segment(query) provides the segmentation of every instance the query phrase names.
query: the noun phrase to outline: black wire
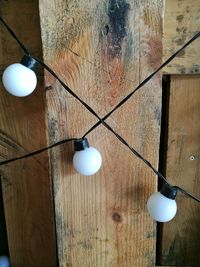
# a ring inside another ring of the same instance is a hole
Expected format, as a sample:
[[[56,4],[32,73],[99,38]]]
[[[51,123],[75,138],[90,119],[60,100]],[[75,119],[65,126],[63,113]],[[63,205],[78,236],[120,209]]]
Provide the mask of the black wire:
[[[22,156],[17,157],[3,161],[0,162],[0,166],[13,162],[19,160],[26,158],[31,157],[43,152],[52,148],[58,146],[67,142],[69,142],[77,140],[77,138],[70,138],[72,139],[68,139],[62,140],[53,144],[49,146],[32,152],[24,155]]]
[[[192,194],[182,188],[178,186],[172,186],[187,196],[191,198],[200,203],[200,198],[198,198]]]
[[[39,59],[35,58],[36,61],[41,65],[52,75],[58,80],[65,89],[83,105],[85,106],[87,110],[91,112],[93,115],[99,119],[99,122],[92,126],[86,133],[83,138],[98,126],[102,123],[103,125],[117,137],[119,141],[125,145],[130,151],[144,162],[147,166],[151,168],[156,175],[167,183],[169,183],[164,176],[152,166],[152,164],[141,155],[132,147],[127,143],[125,139],[112,129],[104,120],[108,118],[111,114],[121,106],[138,90],[143,86],[157,73],[173,59],[184,49],[196,39],[200,36],[200,32],[199,32],[194,36],[182,47],[169,58],[156,70],[151,74],[144,80],[131,92],[114,108],[105,116],[101,119],[96,112],[86,103],[79,97],[60,79],[52,69]],[[68,142],[77,140],[76,138],[67,139],[63,140],[44,148],[32,152],[25,155],[10,159],[0,162],[0,165],[4,165],[18,160],[30,157],[52,148]],[[26,54],[30,54],[29,52],[16,35],[0,15],[0,20],[9,32],[22,48]],[[177,190],[178,190],[197,201],[200,202],[200,199],[199,199],[180,187],[176,186]]]
[[[13,37],[17,42],[22,49],[25,53],[25,54],[30,55],[30,54],[28,50],[25,46],[19,39],[13,31],[3,19],[0,15],[0,20],[7,30]]]
[[[106,120],[110,115],[120,107],[134,94],[150,80],[163,68],[168,64],[182,51],[200,36],[200,32],[196,33],[191,39],[171,56],[162,64],[152,73],[146,78],[132,91],[124,98],[108,113],[98,122],[95,124],[93,126],[90,130],[85,133],[83,137],[84,137],[87,135],[102,123],[102,121]]]
[[[56,78],[68,93],[69,93],[75,98],[84,106],[85,106],[85,108],[97,118],[101,121],[101,119],[95,111],[85,102],[72,91],[58,76],[51,68],[39,59],[38,58],[34,58],[37,62],[47,70],[50,74]],[[103,120],[102,123],[104,124]]]
[[[91,113],[97,118],[98,118],[105,127],[109,130],[114,131],[106,122],[102,120],[94,110],[85,102],[70,89],[58,76],[51,68],[38,58],[34,58],[37,62],[47,70],[51,75],[57,79],[67,92],[73,96],[75,98]]]
[[[119,141],[125,145],[131,152],[143,161],[146,165],[152,169],[155,174],[165,182],[168,183],[166,178],[158,171],[153,167],[151,163],[140,154],[132,147],[127,143],[125,139],[116,132],[108,125],[109,126],[109,130],[117,137]]]
[[[139,158],[148,166],[152,169],[155,174],[160,178],[166,182],[167,182],[166,178],[152,166],[152,164],[148,161],[141,155],[132,147],[126,142],[124,138],[119,135],[118,133],[113,130],[111,126],[106,123],[107,122],[102,121],[102,124],[117,137],[119,141],[129,148],[130,151]],[[81,99],[65,84],[57,75],[52,69],[43,62],[36,58],[34,59],[40,64],[57,79],[66,90],[79,101],[95,116],[100,120],[102,120],[101,119],[92,108]],[[88,131],[89,133],[93,127]]]

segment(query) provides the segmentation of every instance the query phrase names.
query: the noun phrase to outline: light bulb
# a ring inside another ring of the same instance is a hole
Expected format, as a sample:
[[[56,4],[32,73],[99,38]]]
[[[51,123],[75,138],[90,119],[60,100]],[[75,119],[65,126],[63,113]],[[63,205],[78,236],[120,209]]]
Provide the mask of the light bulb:
[[[2,255],[1,257],[0,255],[0,267],[9,267],[10,265],[9,258],[6,256]]]
[[[32,93],[36,87],[37,83],[37,78],[35,73],[33,70],[36,64],[35,60],[29,56],[25,55],[22,60],[21,63],[15,63],[11,65],[10,65],[4,70],[2,78],[2,81],[5,88],[9,93],[15,96],[22,97],[26,96]]]
[[[167,222],[171,220],[175,217],[177,210],[177,205],[175,199],[177,193],[177,189],[173,187],[168,184],[165,184],[161,190],[159,191],[161,192],[156,192],[150,196],[147,203],[147,207],[148,211],[153,219],[156,221],[161,222]]]
[[[90,147],[87,139],[85,138],[83,139],[79,139],[74,142],[75,153],[73,157],[73,165],[77,172],[78,172],[83,175],[87,176],[95,174],[100,168],[102,163],[102,158],[100,153],[96,148],[92,147]]]

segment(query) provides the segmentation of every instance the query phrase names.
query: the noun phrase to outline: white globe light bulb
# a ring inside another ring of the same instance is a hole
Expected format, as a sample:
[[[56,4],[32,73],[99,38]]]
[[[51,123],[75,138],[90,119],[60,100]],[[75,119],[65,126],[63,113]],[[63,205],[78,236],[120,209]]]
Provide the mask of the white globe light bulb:
[[[33,69],[36,62],[35,60],[28,56],[26,56],[22,59],[21,63],[15,63],[9,66],[4,70],[2,78],[2,81],[5,88],[9,93],[15,96],[22,97],[26,96],[32,93],[36,87],[37,83],[37,78],[35,72],[31,69]]]
[[[160,222],[167,222],[171,220],[175,217],[177,210],[177,205],[175,200],[174,200],[177,191],[172,187],[171,187],[167,184],[162,188],[160,192],[157,192],[151,195],[147,202],[147,208],[149,213],[154,220]]]
[[[78,172],[83,175],[87,176],[95,174],[100,168],[102,163],[102,158],[100,153],[97,149],[93,147],[89,147],[89,146],[88,142],[86,138],[82,139],[81,139],[74,142],[75,147],[75,151],[76,151],[73,157],[73,165],[77,172]]]
[[[0,267],[9,267],[10,265],[10,263],[8,257],[3,255],[4,256],[0,256]]]

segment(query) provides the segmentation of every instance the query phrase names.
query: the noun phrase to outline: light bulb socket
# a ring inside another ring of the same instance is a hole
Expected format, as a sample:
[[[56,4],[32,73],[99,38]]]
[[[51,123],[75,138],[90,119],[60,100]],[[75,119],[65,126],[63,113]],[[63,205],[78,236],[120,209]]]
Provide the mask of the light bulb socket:
[[[35,69],[37,62],[37,61],[30,56],[29,55],[25,55],[22,59],[20,63],[26,67],[32,70],[36,70]]]
[[[74,150],[77,151],[81,151],[87,149],[85,148],[89,148],[89,143],[87,139],[88,138],[84,138],[82,139],[78,139],[74,141]]]
[[[160,191],[161,194],[170,199],[173,199],[173,201],[176,197],[177,193],[177,189],[174,187],[166,183],[162,188]]]

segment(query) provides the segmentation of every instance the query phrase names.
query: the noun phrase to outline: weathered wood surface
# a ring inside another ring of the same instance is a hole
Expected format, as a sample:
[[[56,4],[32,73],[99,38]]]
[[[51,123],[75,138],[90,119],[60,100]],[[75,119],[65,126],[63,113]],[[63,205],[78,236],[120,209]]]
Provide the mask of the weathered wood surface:
[[[0,168],[1,181],[2,185],[6,220],[8,234],[8,238],[11,266],[16,267],[55,267],[56,257],[54,220],[52,200],[52,188],[48,172],[48,153],[43,153],[41,155],[4,166]],[[0,86],[0,160],[3,160],[25,154],[33,150],[36,150],[46,145],[46,138],[44,92],[44,87],[39,80],[37,91],[30,96],[25,98],[17,98],[10,95],[4,90],[2,84]],[[28,45],[30,49],[37,56],[41,56],[41,49],[40,30],[38,8],[38,1],[1,1],[0,8],[0,13],[24,42]],[[0,70],[1,74],[4,67],[9,64],[21,61],[22,52],[19,47],[0,24]]]
[[[170,90],[169,117],[168,144],[166,174],[169,181],[173,184],[181,186],[195,195],[200,197],[200,163],[199,165],[200,157],[200,119],[200,92],[199,88],[200,82],[200,76],[172,76]],[[199,229],[200,219],[199,215],[200,211],[200,205],[193,200],[188,198],[183,195],[179,194],[177,198],[178,212],[174,220],[169,223],[163,225],[162,260],[163,265],[188,266],[200,266],[200,236]]]
[[[96,147],[101,151],[103,158],[103,165],[99,173],[91,177],[84,177],[79,175],[73,170],[72,163],[73,148],[71,144],[60,147],[51,153],[51,168],[54,186],[58,252],[60,266],[88,267],[92,266],[99,267],[107,266],[112,267],[123,266],[146,267],[155,265],[155,254],[156,228],[146,209],[146,202],[151,193],[157,189],[156,177],[141,161],[136,158],[102,126],[101,126],[88,136],[90,144]],[[66,1],[57,0],[53,1],[40,0],[40,14],[44,59],[72,89],[102,116],[114,106],[161,62],[162,8],[162,1],[119,1],[115,0],[105,1],[72,0]],[[156,76],[153,80],[107,120],[110,124],[156,166],[158,161],[161,99],[161,89],[160,76]],[[46,72],[45,76],[46,90],[48,131],[50,143],[69,137],[80,137],[96,120]]]
[[[200,30],[200,0],[166,0],[165,3],[164,29],[163,44],[163,60],[167,59],[171,55],[182,46],[196,33]],[[165,67],[164,72],[171,74],[200,74],[200,37],[192,44],[182,52],[178,56],[178,57]]]

